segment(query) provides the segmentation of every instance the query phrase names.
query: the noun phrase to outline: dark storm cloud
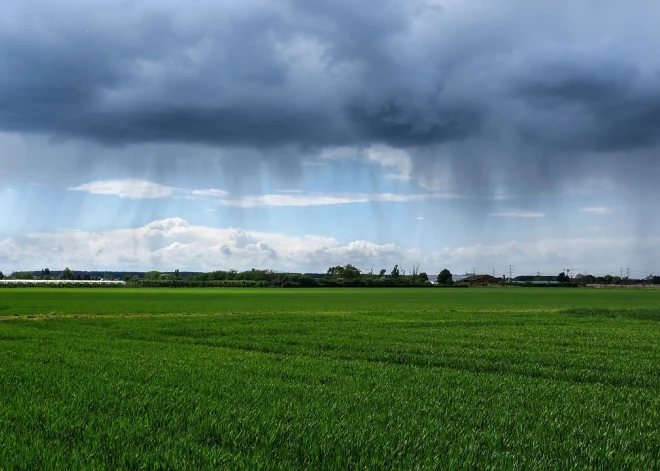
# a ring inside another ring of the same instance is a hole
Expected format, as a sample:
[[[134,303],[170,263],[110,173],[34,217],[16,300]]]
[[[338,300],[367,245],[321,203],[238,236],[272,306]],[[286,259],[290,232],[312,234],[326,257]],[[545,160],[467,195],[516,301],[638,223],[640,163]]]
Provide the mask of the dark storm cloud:
[[[418,110],[393,102],[384,102],[375,106],[358,102],[347,106],[346,111],[351,124],[362,140],[369,142],[384,142],[391,145],[404,147],[430,144],[446,141],[457,141],[478,132],[480,123],[480,114],[478,109],[471,109],[467,104],[457,108],[445,107],[441,110],[430,110],[433,116],[421,116]]]
[[[617,57],[616,53],[602,57],[594,57],[583,53],[568,55],[556,60],[548,60],[543,64],[531,65],[525,76],[515,83],[514,93],[519,94],[531,112],[549,113],[551,118],[569,120],[575,124],[569,132],[561,132],[560,126],[545,131],[533,122],[524,127],[523,136],[541,143],[561,147],[574,147],[582,150],[607,151],[633,150],[657,145],[660,139],[660,76],[658,71],[645,78],[638,67],[625,57]]]
[[[621,153],[656,172],[660,114],[659,62],[651,49],[658,35],[654,20],[660,12],[655,2],[643,0],[630,7],[613,1],[549,2],[448,0],[444,2],[377,0],[190,1],[66,0],[7,0],[0,8],[0,130],[93,141],[112,146],[140,143],[188,143],[255,148],[269,157],[307,155],[332,146],[383,144],[408,150],[414,161],[415,176],[444,175],[444,181],[479,189],[549,187],[575,173],[635,179],[629,166],[621,170]],[[299,149],[291,152],[268,152],[274,148]]]
[[[242,8],[235,1],[218,4],[199,2],[199,13],[183,20],[176,17],[183,7],[176,3],[138,8],[134,2],[103,2],[100,11],[81,3],[65,2],[61,12],[38,1],[23,7],[17,1],[3,22],[15,26],[1,33],[0,64],[13,72],[0,79],[0,124],[5,130],[42,132],[114,143],[165,141],[268,146],[291,144],[326,146],[378,141],[411,144],[457,139],[475,130],[480,111],[474,104],[440,96],[442,85],[412,63],[396,35],[407,35],[414,13],[394,2],[286,2]],[[438,68],[430,63],[423,68]]]

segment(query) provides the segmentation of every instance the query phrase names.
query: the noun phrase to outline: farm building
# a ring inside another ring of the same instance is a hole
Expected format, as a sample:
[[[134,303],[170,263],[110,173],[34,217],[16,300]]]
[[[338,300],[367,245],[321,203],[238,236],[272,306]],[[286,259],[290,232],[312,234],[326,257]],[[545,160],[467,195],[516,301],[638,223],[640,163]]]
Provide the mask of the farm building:
[[[465,280],[467,278],[472,275],[465,274],[463,275],[456,275],[452,274],[452,281],[455,283]]]
[[[475,274],[463,278],[461,281],[462,283],[479,284],[492,284],[502,282],[501,278],[497,278],[487,274]]]
[[[11,285],[65,285],[78,284],[85,285],[83,284],[100,285],[125,285],[127,282],[116,280],[111,281],[101,280],[42,280],[38,279],[20,280],[8,279],[10,280],[0,280],[0,284]]]
[[[518,276],[514,278],[511,282],[521,284],[560,284],[556,276],[544,276],[529,275],[525,276]]]

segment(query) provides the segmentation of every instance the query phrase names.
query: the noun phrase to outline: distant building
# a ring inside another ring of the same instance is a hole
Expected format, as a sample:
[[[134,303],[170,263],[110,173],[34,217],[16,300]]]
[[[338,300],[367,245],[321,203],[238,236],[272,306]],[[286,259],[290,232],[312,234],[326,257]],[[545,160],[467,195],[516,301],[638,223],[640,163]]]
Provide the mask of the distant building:
[[[466,275],[452,275],[452,281],[455,283],[462,281],[472,275],[464,274]]]
[[[483,275],[478,275],[466,274],[458,275],[452,274],[452,279],[453,283],[466,282],[464,281],[475,283],[498,283],[502,281],[501,277],[500,279],[487,274]],[[437,275],[428,275],[429,281],[433,284],[437,284]]]
[[[475,284],[492,284],[502,282],[501,278],[497,278],[487,274],[473,274],[475,275],[470,275],[463,278],[460,282]]]
[[[78,284],[85,285],[83,284],[98,285],[126,285],[126,281],[115,280],[111,281],[101,280],[61,280],[57,279],[53,280],[42,280],[38,279],[22,280],[6,279],[4,280],[0,280],[0,284],[7,285],[42,285],[73,284]]]
[[[514,283],[521,284],[560,284],[556,276],[542,276],[529,275],[525,276],[518,276],[510,280]]]

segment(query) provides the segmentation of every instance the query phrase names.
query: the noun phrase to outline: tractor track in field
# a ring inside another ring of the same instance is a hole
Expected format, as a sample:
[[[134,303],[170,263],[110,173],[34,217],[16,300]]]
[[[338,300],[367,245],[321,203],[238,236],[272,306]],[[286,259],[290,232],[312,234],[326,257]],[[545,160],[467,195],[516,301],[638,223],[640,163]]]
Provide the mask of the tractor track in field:
[[[167,313],[151,314],[147,313],[143,314],[42,314],[20,315],[0,315],[0,321],[25,320],[31,320],[68,319],[108,319],[113,318],[117,319],[122,318],[166,318],[189,317],[215,317],[237,315],[243,314],[234,312],[228,313]]]
[[[126,313],[122,314],[59,314],[55,313],[43,314],[0,314],[0,321],[23,320],[71,319],[92,319],[96,318],[100,319],[117,318],[161,318],[194,317],[213,317],[243,315],[278,314],[282,312],[266,312],[251,311],[249,312],[227,312],[205,313],[150,313],[130,314]],[[488,314],[497,313],[517,314],[534,313],[557,313],[565,311],[565,309],[539,308],[526,308],[522,309],[440,309],[435,312],[442,313]],[[316,311],[314,314],[322,314],[343,315],[351,313],[346,311],[338,311],[320,312]],[[286,314],[307,314],[303,312],[293,313]]]

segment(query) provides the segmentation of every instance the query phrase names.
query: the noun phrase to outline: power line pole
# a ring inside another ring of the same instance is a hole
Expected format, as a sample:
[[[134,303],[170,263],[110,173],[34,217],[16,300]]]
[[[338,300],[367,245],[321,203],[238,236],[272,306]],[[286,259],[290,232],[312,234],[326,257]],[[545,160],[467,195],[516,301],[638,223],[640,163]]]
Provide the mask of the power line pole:
[[[626,278],[629,279],[630,279],[630,270],[628,266],[626,269],[626,274],[627,274]]]
[[[509,278],[511,281],[512,277],[512,274],[514,270],[513,269],[514,267],[510,264],[508,268],[509,268]]]
[[[623,269],[621,266],[620,271],[620,278],[623,278]]]

